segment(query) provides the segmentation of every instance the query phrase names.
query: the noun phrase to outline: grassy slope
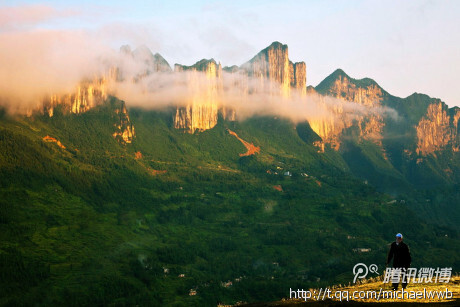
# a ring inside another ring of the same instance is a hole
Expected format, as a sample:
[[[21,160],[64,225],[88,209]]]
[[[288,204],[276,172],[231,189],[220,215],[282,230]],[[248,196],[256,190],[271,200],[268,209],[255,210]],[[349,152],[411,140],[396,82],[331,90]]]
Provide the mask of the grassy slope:
[[[381,275],[374,278],[365,280],[357,280],[361,283],[345,286],[328,287],[329,291],[325,293],[325,288],[310,289],[311,298],[307,299],[291,298],[276,302],[248,304],[247,307],[270,306],[299,306],[303,305],[310,306],[333,306],[345,304],[353,306],[363,305],[370,306],[404,306],[437,305],[441,304],[444,306],[458,306],[460,302],[460,278],[457,276],[453,276],[448,283],[409,283],[403,298],[401,287],[399,287],[399,292],[393,292],[391,283],[383,283],[383,276]],[[426,290],[426,297],[423,297]],[[325,298],[323,300],[323,293]],[[359,298],[360,294],[362,298]]]

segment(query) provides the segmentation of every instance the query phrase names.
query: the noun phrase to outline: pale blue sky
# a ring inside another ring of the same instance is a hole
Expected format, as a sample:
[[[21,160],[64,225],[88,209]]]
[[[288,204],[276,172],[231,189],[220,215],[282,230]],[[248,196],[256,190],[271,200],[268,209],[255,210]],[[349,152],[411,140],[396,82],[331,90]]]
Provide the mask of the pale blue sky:
[[[129,44],[134,47],[143,44],[162,54],[170,64],[179,63],[190,65],[203,58],[213,58],[225,65],[242,64],[275,40],[289,45],[289,57],[294,61],[305,61],[307,65],[307,84],[315,86],[337,68],[342,68],[353,78],[371,77],[387,91],[398,96],[405,97],[415,92],[424,93],[442,99],[451,106],[460,106],[460,92],[457,88],[460,63],[460,1],[424,1],[370,1],[330,1],[266,1],[112,1],[35,1],[0,1],[0,8],[12,7],[26,8],[33,4],[53,9],[47,18],[27,22],[27,18],[16,25],[3,28],[0,21],[0,31],[23,31],[34,29],[82,30],[99,32],[114,49],[123,44]]]

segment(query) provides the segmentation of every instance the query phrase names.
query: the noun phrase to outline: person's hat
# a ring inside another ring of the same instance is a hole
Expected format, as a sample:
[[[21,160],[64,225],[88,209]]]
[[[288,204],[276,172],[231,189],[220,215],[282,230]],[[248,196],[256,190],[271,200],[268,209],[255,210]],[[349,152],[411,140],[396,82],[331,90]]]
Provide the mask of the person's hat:
[[[402,239],[403,237],[401,233],[399,233],[395,235],[397,236],[395,237],[398,237]]]

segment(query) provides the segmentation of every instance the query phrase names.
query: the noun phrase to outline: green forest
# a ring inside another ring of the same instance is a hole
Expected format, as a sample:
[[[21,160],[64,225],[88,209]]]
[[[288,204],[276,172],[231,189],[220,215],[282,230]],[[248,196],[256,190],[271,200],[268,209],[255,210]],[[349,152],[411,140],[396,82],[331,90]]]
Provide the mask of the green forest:
[[[191,134],[172,128],[171,110],[151,111],[132,108],[128,112],[137,132],[132,144],[126,144],[112,136],[116,119],[113,111],[121,102],[113,99],[83,114],[65,114],[56,109],[52,118],[42,115],[23,117],[4,114],[0,115],[0,306],[158,305],[181,306],[215,306],[219,303],[254,302],[278,300],[289,295],[289,288],[306,288],[348,283],[353,281],[352,267],[357,263],[377,264],[379,273],[383,273],[388,247],[397,232],[401,232],[412,251],[413,267],[452,267],[456,273],[460,267],[459,219],[460,186],[454,182],[430,186],[413,184],[408,179],[428,169],[405,169],[404,177],[376,157],[374,144],[349,140],[346,154],[327,148],[322,154],[311,144],[316,137],[307,123],[294,124],[287,120],[270,117],[255,117],[239,122],[229,122],[221,118],[214,129]],[[260,147],[260,154],[240,157],[246,150],[242,143],[227,132],[228,127],[243,139]],[[50,136],[62,144],[44,141],[44,136]],[[365,252],[356,252],[360,248],[371,249]]]

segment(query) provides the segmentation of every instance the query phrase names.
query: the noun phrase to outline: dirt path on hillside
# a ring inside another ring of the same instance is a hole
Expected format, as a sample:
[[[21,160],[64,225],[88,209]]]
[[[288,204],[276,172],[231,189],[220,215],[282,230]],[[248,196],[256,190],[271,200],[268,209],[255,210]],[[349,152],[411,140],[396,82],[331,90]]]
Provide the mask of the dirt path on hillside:
[[[47,135],[41,139],[45,142],[53,142],[57,144],[60,148],[65,149],[67,148],[60,142],[60,141],[55,138],[52,137],[48,135]]]
[[[256,146],[252,143],[249,143],[242,139],[234,132],[227,128],[227,130],[229,133],[229,134],[234,136],[246,147],[247,151],[246,153],[240,154],[238,155],[241,156],[249,156],[260,152],[260,147]]]

